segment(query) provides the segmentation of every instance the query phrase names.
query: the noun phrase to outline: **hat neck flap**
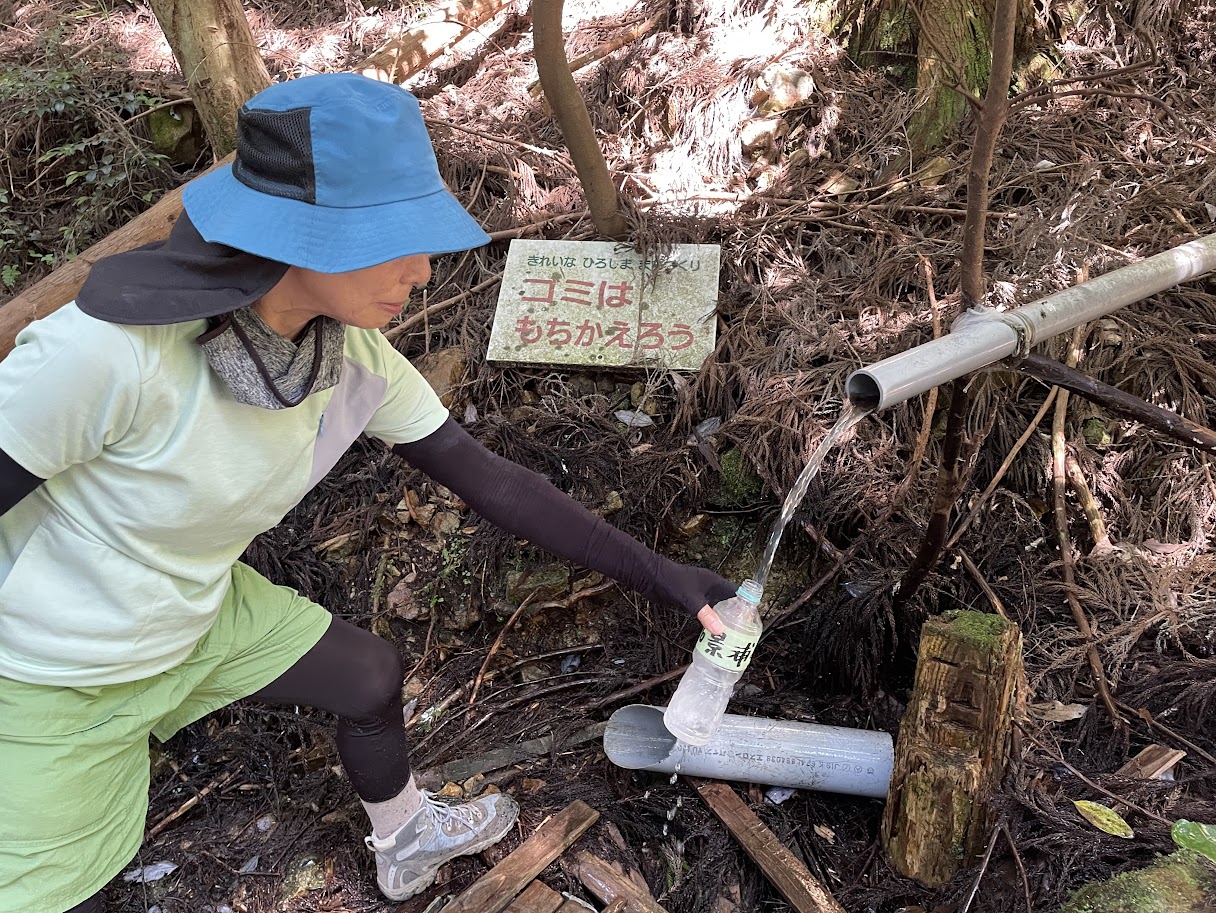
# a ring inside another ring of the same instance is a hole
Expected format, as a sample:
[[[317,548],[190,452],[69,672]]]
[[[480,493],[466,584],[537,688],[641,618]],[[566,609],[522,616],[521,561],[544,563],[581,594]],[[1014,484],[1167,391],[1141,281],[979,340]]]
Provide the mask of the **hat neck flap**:
[[[186,322],[225,314],[254,303],[280,281],[290,266],[224,245],[206,242],[183,211],[167,240],[101,259],[92,269],[75,300],[80,310],[93,317],[112,323],[131,325],[161,325]]]

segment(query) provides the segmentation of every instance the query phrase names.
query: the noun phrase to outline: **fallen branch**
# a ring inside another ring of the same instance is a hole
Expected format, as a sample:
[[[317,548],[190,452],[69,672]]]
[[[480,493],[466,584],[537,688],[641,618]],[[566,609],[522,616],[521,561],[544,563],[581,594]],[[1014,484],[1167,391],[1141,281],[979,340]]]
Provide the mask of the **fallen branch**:
[[[1094,551],[1110,548],[1110,540],[1103,520],[1098,510],[1094,497],[1077,459],[1070,451],[1065,453],[1065,470],[1068,480],[1072,487],[1089,525],[1094,544]]]
[[[666,17],[666,11],[652,16],[626,29],[596,48],[568,62],[571,74],[627,45],[643,37],[663,22]],[[539,78],[528,85],[528,92],[533,97],[539,97],[543,91]]]
[[[1017,455],[1034,434],[1058,393],[1058,388],[1053,387],[1036,414],[1032,419],[1023,433],[1012,447],[988,485],[973,504],[972,508],[956,528],[947,543],[947,548],[952,548],[975,520],[984,506],[1008,471]]]
[[[420,71],[447,50],[508,6],[504,0],[456,0],[432,11],[433,15],[426,21],[412,26],[407,34],[394,37],[366,58],[357,69],[364,75],[382,81],[399,83]]]
[[[1037,354],[1032,354],[1013,366],[1015,370],[1080,395],[1122,417],[1139,422],[1189,446],[1197,447],[1211,453],[1216,453],[1216,432],[1173,412],[1151,404],[1142,399],[1089,376],[1073,368]]]
[[[593,710],[602,708],[618,701],[646,691],[679,677],[688,669],[690,665],[686,664],[677,668],[653,677],[604,697],[591,702],[584,706],[584,710]]]
[[[501,281],[503,274],[500,273],[459,294],[427,306],[417,313],[412,315],[401,323],[385,331],[384,335],[391,341],[403,334],[415,326],[428,320],[431,316],[491,287]]]
[[[212,781],[188,799],[174,811],[157,822],[145,835],[145,839],[153,838],[159,834],[172,823],[179,819],[210,794],[225,787],[236,777],[237,771],[234,770]]]
[[[965,550],[959,550],[959,555],[965,568],[979,586],[997,614],[1006,620],[1010,620],[1008,613],[999,597],[984,577],[969,555]]]
[[[1200,746],[1189,740],[1174,730],[1156,720],[1150,712],[1145,708],[1136,709],[1120,701],[1116,701],[1117,705],[1131,716],[1144,722],[1151,730],[1155,730],[1185,746],[1193,753],[1202,758],[1209,764],[1216,768],[1216,756],[1206,751]]]
[[[1019,721],[1014,720],[1014,725],[1037,747],[1046,754],[1053,763],[1062,766],[1092,790],[1105,797],[1163,825],[1167,828],[1171,828],[1174,822],[1138,805],[1123,797],[1116,794],[1097,784],[1065,759],[1061,752],[1050,748],[1037,738]]]
[[[500,630],[486,656],[481,667],[474,680],[468,702],[469,706],[474,704],[489,667],[489,666],[508,632],[513,626],[523,611],[532,601],[538,591],[534,590],[523,599]]]
[[[1065,388],[1057,396],[1053,421],[1052,444],[1053,466],[1052,482],[1054,518],[1061,561],[1061,572],[1065,595],[1077,627],[1083,638],[1092,677],[1102,703],[1113,721],[1122,725],[1123,720],[1115,705],[1096,643],[1092,626],[1076,595],[1075,573],[1065,497],[1066,462],[1064,433],[1069,393]],[[1084,328],[1076,327],[1068,357],[1070,366],[1076,363]]]
[[[448,782],[463,782],[471,777],[508,767],[525,760],[535,759],[549,754],[557,747],[568,749],[602,738],[607,726],[606,721],[589,725],[567,737],[560,738],[552,733],[525,741],[516,745],[495,749],[480,756],[452,761],[419,773],[417,782],[422,789],[438,789]]]

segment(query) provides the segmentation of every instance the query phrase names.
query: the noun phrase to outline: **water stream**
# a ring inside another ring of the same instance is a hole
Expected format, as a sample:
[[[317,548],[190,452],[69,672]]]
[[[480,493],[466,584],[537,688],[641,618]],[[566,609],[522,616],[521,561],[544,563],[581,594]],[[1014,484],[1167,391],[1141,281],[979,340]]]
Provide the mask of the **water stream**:
[[[828,452],[872,410],[849,401],[843,410],[836,424],[818,445],[786,498],[779,516],[773,525],[762,559],[753,579],[762,586],[766,584],[775,554],[786,526],[805,497],[811,482],[817,474]]]
[[[781,512],[774,524],[760,564],[754,578],[762,586],[766,583],[776,551],[785,528],[806,495],[811,482],[817,474],[828,453],[871,410],[849,402],[843,410],[836,424],[818,445],[783,504]],[[667,837],[670,823],[674,821],[682,805],[682,797],[677,797],[674,804],[666,813],[667,822],[663,826],[663,836]],[[687,746],[677,739],[668,755],[681,755]],[[680,775],[682,764],[677,760],[669,782],[674,785]]]

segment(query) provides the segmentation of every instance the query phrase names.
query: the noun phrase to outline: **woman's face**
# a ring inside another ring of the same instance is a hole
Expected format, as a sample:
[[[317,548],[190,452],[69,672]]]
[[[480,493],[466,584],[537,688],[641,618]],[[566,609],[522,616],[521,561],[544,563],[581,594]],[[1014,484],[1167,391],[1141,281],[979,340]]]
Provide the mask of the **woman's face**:
[[[431,274],[430,259],[427,254],[416,254],[357,270],[340,273],[323,273],[299,267],[291,267],[280,282],[255,307],[262,319],[283,336],[294,337],[313,318],[320,315],[328,316],[345,324],[365,329],[382,328],[402,312],[413,289],[428,282]]]

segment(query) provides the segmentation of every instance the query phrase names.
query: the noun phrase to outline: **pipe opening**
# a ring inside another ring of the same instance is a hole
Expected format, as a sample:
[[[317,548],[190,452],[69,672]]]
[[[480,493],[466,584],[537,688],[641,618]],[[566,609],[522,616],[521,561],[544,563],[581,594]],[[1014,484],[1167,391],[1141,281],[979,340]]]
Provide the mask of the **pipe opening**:
[[[882,397],[882,392],[878,382],[866,371],[860,370],[852,373],[848,378],[846,384],[846,394],[851,403],[858,407],[868,410],[874,410],[878,408]]]

